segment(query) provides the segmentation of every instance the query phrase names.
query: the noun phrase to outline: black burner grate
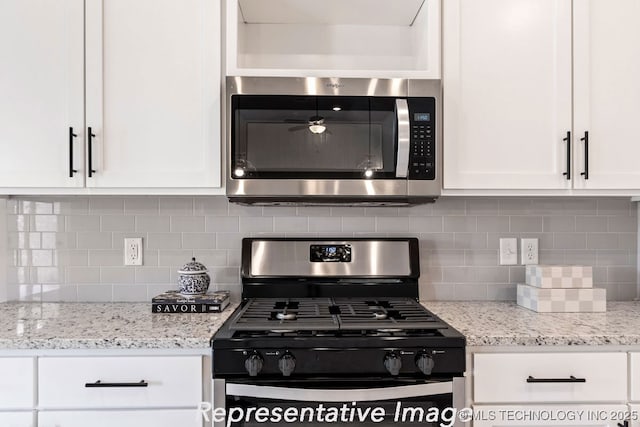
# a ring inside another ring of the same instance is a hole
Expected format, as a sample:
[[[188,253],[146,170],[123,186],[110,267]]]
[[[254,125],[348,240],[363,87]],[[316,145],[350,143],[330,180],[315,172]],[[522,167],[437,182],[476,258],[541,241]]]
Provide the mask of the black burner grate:
[[[446,328],[448,326],[435,317],[415,300],[402,298],[373,300],[374,299],[325,298],[277,299],[261,298],[249,300],[246,304],[230,323],[230,329],[236,331],[266,331],[277,334],[288,333],[295,331],[361,331],[360,334],[369,335],[379,333],[397,333],[410,330],[433,330]]]

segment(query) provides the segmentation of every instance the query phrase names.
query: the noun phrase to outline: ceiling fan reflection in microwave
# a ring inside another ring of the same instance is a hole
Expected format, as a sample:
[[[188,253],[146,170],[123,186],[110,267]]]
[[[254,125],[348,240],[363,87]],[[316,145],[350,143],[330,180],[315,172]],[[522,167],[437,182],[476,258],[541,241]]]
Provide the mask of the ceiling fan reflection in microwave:
[[[325,118],[318,115],[314,115],[309,118],[305,125],[292,126],[287,130],[291,132],[307,129],[312,133],[315,134],[322,134],[326,132]],[[304,123],[304,121],[289,119],[285,122],[294,123]]]

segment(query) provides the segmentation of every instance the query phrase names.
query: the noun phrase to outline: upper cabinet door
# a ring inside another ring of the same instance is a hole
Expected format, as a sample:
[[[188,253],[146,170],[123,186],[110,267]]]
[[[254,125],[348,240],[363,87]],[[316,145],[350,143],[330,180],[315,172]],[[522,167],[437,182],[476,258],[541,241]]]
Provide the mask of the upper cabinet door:
[[[83,186],[84,103],[83,0],[2,0],[0,7],[0,187],[74,187]],[[73,165],[70,159],[73,151]]]
[[[575,161],[576,176],[575,188],[604,189],[640,189],[640,67],[640,0],[574,0],[574,121],[576,154]],[[586,155],[584,133],[588,132],[588,159]],[[583,175],[588,169],[588,177]]]
[[[220,0],[86,0],[86,125],[93,135],[87,141],[87,164],[94,172],[88,171],[87,187],[216,187],[220,186],[220,7]]]
[[[444,189],[564,189],[572,187],[567,177],[569,141],[563,141],[571,127],[571,0],[446,0],[443,5],[444,183]]]

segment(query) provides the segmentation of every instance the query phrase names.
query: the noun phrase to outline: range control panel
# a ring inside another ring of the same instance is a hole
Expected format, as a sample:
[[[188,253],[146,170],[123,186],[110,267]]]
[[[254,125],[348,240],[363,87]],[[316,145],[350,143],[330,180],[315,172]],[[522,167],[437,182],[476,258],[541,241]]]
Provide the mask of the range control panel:
[[[435,98],[408,98],[410,130],[409,179],[420,180],[434,180],[436,176],[436,146],[435,142],[436,128],[436,111]]]

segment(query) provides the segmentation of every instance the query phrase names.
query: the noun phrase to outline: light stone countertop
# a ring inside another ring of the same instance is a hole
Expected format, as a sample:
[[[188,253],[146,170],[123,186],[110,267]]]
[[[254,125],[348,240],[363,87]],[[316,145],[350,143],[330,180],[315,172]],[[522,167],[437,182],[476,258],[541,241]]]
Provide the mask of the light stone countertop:
[[[0,350],[86,349],[209,349],[211,337],[237,307],[237,303],[232,303],[220,314],[152,314],[149,303],[1,303],[0,308]],[[469,346],[479,346],[640,345],[640,302],[608,302],[606,313],[536,313],[510,302],[423,302],[426,307],[465,335]]]
[[[424,302],[423,305],[463,334],[467,340],[467,346],[543,346],[566,345],[576,346],[588,345],[592,346],[613,345],[640,345],[640,302],[608,302],[606,313],[537,313],[519,306],[514,302]]]
[[[31,350],[52,349],[205,349],[210,348],[210,339],[239,304],[232,302],[222,313],[210,314],[153,314],[149,303],[0,303],[0,349],[27,349]]]

